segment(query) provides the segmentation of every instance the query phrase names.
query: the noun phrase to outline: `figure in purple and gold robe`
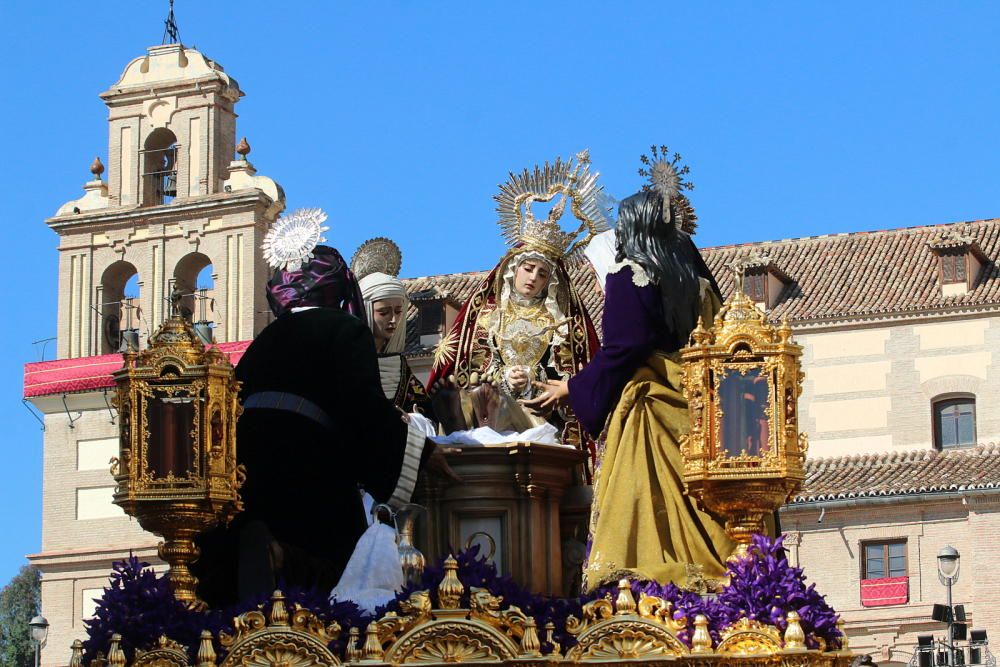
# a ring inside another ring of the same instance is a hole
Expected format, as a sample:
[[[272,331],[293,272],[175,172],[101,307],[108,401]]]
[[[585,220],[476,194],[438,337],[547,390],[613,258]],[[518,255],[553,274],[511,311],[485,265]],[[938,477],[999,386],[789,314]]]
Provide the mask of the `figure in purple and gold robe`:
[[[642,192],[622,201],[616,235],[617,261],[607,274],[602,346],[588,365],[565,384],[550,383],[551,400],[565,396],[583,427],[593,436],[601,434],[590,524],[590,549],[584,572],[584,587],[589,590],[621,578],[684,582],[689,565],[701,566],[705,577],[719,577],[725,572],[724,562],[736,546],[725,533],[722,520],[699,509],[684,491],[679,437],[688,430],[688,406],[681,389],[679,353],[701,316],[708,327],[720,303],[718,289],[691,239],[673,220],[664,221],[664,202],[658,192]]]

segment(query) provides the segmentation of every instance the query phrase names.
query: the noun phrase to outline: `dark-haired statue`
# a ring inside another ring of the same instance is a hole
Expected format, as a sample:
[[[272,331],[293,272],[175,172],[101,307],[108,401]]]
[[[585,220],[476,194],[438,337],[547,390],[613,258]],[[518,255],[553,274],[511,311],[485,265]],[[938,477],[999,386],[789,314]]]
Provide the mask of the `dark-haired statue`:
[[[673,162],[662,162],[674,177],[672,189],[642,191],[621,202],[615,240],[616,261],[607,273],[602,346],[588,366],[566,382],[548,382],[536,403],[541,406],[567,400],[583,427],[594,437],[607,430],[599,451],[590,524],[591,544],[584,572],[584,588],[591,589],[622,577],[684,582],[689,565],[701,566],[706,577],[720,577],[735,546],[726,533],[721,520],[697,508],[694,501],[685,495],[678,437],[688,429],[687,403],[681,391],[679,353],[701,316],[708,327],[721,304],[719,289],[689,235],[685,217],[694,215],[679,189],[680,177]]]

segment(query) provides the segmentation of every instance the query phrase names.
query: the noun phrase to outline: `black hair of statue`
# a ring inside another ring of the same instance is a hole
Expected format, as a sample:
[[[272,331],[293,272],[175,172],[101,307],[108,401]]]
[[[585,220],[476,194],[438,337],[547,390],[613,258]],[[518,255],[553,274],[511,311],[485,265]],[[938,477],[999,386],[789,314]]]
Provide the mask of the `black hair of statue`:
[[[696,325],[701,309],[701,290],[700,277],[707,277],[717,291],[715,284],[690,236],[678,227],[674,220],[665,221],[663,199],[657,191],[650,190],[638,192],[622,201],[619,208],[616,236],[616,261],[630,260],[642,267],[660,291],[664,320],[669,334],[678,349],[686,344],[690,333]]]

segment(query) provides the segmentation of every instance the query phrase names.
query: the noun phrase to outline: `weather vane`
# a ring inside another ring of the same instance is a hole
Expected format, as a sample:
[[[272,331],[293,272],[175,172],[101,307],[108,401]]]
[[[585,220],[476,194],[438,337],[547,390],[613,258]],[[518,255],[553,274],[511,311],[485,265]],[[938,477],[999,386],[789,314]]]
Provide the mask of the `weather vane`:
[[[165,21],[165,29],[162,41],[163,44],[174,44],[180,42],[179,35],[179,29],[176,23],[173,7],[174,5],[174,0],[169,0],[169,10],[168,15]]]

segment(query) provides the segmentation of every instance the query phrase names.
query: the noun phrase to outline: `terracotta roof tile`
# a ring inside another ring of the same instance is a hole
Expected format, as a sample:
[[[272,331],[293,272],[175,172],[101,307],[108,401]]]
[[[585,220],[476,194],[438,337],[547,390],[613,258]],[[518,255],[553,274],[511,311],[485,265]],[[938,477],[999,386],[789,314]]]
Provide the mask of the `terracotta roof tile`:
[[[994,263],[1000,255],[1000,218],[969,222],[866,232],[860,232],[703,248],[701,252],[727,298],[734,288],[731,272],[727,267],[736,260],[754,256],[766,256],[769,262],[789,280],[769,314],[774,321],[786,318],[793,323],[819,322],[933,310],[947,310],[1000,305],[1000,273]],[[978,280],[965,295],[943,297],[938,281],[938,262],[931,245],[945,235],[957,235],[973,241],[986,260]],[[403,280],[411,294],[433,289],[456,304],[463,304],[487,272],[475,272],[433,276]],[[590,265],[581,259],[570,267],[571,277],[600,334],[603,309],[603,296]],[[427,354],[430,350],[420,345],[414,330],[416,308],[410,307],[407,350],[408,354]]]
[[[936,450],[921,450],[813,459],[806,462],[806,477],[802,491],[791,503],[798,504],[844,499],[946,492],[979,489],[1000,489],[1000,444],[992,443],[969,448],[953,449],[940,452]]]
[[[1000,274],[993,263],[1000,254],[1000,219],[869,232],[861,232],[706,248],[701,251],[727,297],[735,287],[728,267],[734,260],[753,255],[764,255],[793,281],[785,287],[770,314],[775,321],[787,317],[792,323],[844,319],[931,310],[943,310],[1000,305]],[[987,261],[972,289],[963,295],[943,297],[938,281],[938,262],[931,244],[945,235],[958,234],[975,242]]]

